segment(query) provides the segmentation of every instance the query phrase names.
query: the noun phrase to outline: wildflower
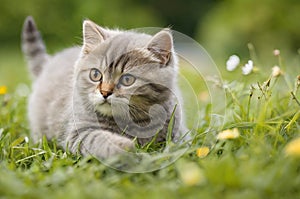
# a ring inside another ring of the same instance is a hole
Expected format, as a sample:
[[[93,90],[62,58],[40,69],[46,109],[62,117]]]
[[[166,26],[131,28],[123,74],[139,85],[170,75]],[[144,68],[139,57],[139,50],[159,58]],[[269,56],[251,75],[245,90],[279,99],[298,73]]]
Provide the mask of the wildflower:
[[[285,154],[289,156],[300,156],[300,137],[298,138],[297,138],[288,143],[285,148]]]
[[[281,75],[282,74],[284,73],[281,71],[281,70],[278,66],[274,66],[272,69],[272,75],[273,77],[277,77]]]
[[[206,157],[208,155],[209,151],[210,151],[208,147],[201,147],[197,149],[196,152],[197,156],[201,158]]]
[[[26,136],[25,135],[24,140],[27,144],[29,142],[29,138]]]
[[[279,56],[280,54],[280,50],[276,49],[273,51],[274,56]]]
[[[0,86],[0,95],[3,95],[7,93],[7,87],[5,86]]]
[[[182,181],[185,185],[190,186],[200,185],[206,182],[206,179],[202,170],[202,169],[199,168],[199,166],[192,162],[188,162],[190,163],[185,163],[181,165],[178,171],[179,171],[180,177]]]
[[[247,75],[251,73],[253,69],[253,62],[254,61],[250,60],[244,65],[246,66],[242,67],[242,71],[243,75]]]
[[[239,133],[238,129],[236,128],[232,129],[228,129],[221,132],[217,135],[217,139],[220,140],[233,139],[238,138],[240,134]]]
[[[232,71],[238,66],[240,62],[240,58],[236,55],[231,55],[233,56],[230,56],[226,63],[226,68],[228,71]]]

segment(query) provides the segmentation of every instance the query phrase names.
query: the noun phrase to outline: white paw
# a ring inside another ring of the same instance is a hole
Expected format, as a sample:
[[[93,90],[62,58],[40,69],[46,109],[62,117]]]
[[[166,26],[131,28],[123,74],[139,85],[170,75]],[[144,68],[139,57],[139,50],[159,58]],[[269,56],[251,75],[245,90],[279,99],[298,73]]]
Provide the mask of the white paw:
[[[118,136],[119,137],[115,138],[113,143],[111,143],[117,145],[115,146],[125,151],[129,151],[134,149],[135,147],[133,140],[130,140],[129,138]]]
[[[109,140],[107,140],[105,148],[107,149],[103,150],[104,148],[101,147],[101,153],[100,157],[105,157],[107,158],[115,156],[115,155],[124,154],[135,149],[135,145],[133,141],[128,138],[121,136],[117,134],[112,134]]]

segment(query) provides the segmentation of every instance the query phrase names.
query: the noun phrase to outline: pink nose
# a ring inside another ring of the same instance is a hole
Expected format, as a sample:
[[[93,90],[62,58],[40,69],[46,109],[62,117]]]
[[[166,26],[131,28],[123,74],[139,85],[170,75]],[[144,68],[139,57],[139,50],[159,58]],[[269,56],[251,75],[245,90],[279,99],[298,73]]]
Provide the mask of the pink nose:
[[[105,99],[114,92],[110,91],[102,91],[104,90],[100,91],[102,95]]]
[[[110,95],[113,93],[114,85],[115,84],[111,84],[103,82],[99,85],[100,89],[99,88],[100,92],[105,99]]]

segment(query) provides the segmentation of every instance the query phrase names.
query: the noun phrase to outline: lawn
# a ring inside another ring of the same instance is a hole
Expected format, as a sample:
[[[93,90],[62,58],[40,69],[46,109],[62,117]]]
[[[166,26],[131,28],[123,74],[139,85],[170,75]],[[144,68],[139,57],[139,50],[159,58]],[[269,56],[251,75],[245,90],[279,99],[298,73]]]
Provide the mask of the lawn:
[[[194,131],[192,143],[186,152],[176,161],[168,166],[156,171],[139,173],[131,173],[119,171],[105,165],[92,157],[82,157],[64,152],[53,143],[49,143],[45,140],[37,145],[31,142],[26,112],[27,97],[29,88],[29,80],[22,57],[17,51],[1,51],[0,56],[1,63],[0,70],[0,86],[7,86],[7,91],[0,94],[0,198],[153,198],[292,198],[298,198],[300,194],[300,143],[299,138],[300,96],[297,91],[300,84],[298,77],[300,65],[297,61],[285,61],[284,55],[273,55],[270,51],[270,57],[260,58],[248,56],[254,60],[255,70],[249,75],[244,76],[239,68],[232,72],[224,70],[225,66],[218,64],[223,76],[223,82],[215,82],[217,91],[218,87],[226,90],[226,114],[223,118],[225,123],[210,125],[210,105],[206,98],[207,91],[197,78],[187,69],[181,70],[185,77],[190,77],[190,82],[196,93],[201,111],[197,113],[200,119],[199,125]],[[272,68],[275,64],[280,67],[280,71],[272,75]],[[258,64],[267,62],[271,59],[270,64]]]

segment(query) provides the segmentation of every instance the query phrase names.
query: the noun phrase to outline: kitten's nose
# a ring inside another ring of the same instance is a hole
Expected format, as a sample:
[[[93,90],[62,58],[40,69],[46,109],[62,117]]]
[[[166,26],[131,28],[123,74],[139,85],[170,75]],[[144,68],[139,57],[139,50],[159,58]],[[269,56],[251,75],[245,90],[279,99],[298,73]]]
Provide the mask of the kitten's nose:
[[[115,84],[105,83],[107,82],[102,82],[99,86],[100,93],[101,93],[104,98],[105,99],[113,93],[114,85]]]
[[[113,93],[110,91],[100,91],[102,95],[104,98],[105,99]]]

